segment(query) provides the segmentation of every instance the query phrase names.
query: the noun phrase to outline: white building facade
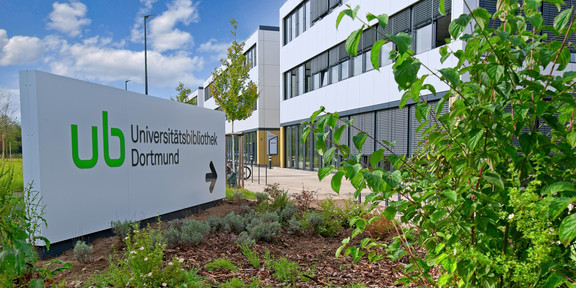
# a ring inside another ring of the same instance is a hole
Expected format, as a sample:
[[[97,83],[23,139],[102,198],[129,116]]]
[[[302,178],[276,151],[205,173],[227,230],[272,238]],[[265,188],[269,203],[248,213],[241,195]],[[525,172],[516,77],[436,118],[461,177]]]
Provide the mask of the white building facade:
[[[251,67],[249,74],[251,80],[255,82],[258,88],[259,96],[254,108],[253,114],[245,120],[235,121],[233,132],[231,122],[226,122],[226,133],[239,133],[243,134],[245,161],[262,164],[268,164],[268,153],[267,140],[271,134],[279,136],[280,110],[280,71],[279,58],[280,40],[279,27],[265,26],[259,26],[257,30],[245,41],[244,52]],[[203,86],[192,93],[191,97],[198,97],[198,105],[212,109],[219,109],[210,91],[213,78],[211,76],[203,82]],[[280,161],[279,155],[272,155],[272,161],[274,165],[279,165]],[[231,157],[232,149],[231,140],[227,139],[227,152]],[[235,142],[234,150],[238,151],[239,143]]]
[[[496,11],[497,0],[462,0],[445,0],[445,16],[438,11],[440,0],[383,1],[379,0],[287,0],[280,9],[280,31],[282,40],[280,52],[281,92],[280,112],[281,140],[281,167],[313,170],[322,167],[322,160],[315,151],[313,134],[305,143],[299,140],[303,130],[301,122],[309,119],[313,112],[324,106],[329,112],[338,112],[343,119],[354,119],[353,125],[378,139],[397,143],[392,149],[395,154],[411,156],[417,150],[422,135],[416,131],[420,123],[416,119],[414,106],[411,102],[402,109],[398,108],[402,94],[398,89],[391,67],[393,63],[388,57],[393,44],[388,42],[382,48],[379,66],[381,71],[374,70],[370,61],[370,48],[374,42],[384,38],[373,29],[366,29],[362,35],[356,58],[346,53],[345,44],[347,37],[362,24],[345,16],[336,30],[336,20],[339,13],[349,5],[353,8],[359,5],[358,15],[362,18],[369,12],[375,15],[389,14],[389,22],[385,31],[378,27],[379,32],[396,34],[402,32],[409,33],[413,38],[412,49],[422,63],[433,70],[456,65],[454,57],[441,64],[438,48],[446,44],[445,38],[450,38],[448,30],[449,23],[470,9],[480,6],[486,9],[492,14]],[[429,77],[426,82],[436,87],[437,95],[423,95],[433,106],[447,91],[448,87],[436,79]],[[555,6],[544,2],[541,7],[546,25],[552,26],[553,19],[558,13]],[[342,134],[341,143],[351,146],[352,152],[356,152],[351,140],[358,131],[348,129]],[[370,154],[382,147],[377,147],[377,143],[367,140],[362,150],[366,163]],[[465,48],[462,40],[449,43],[453,51]],[[448,110],[447,102],[443,112]],[[385,163],[383,168],[390,168]]]

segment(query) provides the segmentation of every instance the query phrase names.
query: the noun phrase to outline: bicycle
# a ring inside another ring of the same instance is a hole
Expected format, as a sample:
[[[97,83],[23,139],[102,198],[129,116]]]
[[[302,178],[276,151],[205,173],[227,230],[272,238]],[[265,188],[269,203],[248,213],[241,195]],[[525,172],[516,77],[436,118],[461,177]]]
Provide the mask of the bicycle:
[[[245,165],[243,167],[243,173],[244,171],[243,177],[244,175],[244,180],[246,180],[250,178],[252,174],[252,171],[249,166]],[[228,175],[235,171],[233,168],[231,163],[228,163],[226,166],[226,174]],[[237,166],[237,165],[238,164],[234,165]]]

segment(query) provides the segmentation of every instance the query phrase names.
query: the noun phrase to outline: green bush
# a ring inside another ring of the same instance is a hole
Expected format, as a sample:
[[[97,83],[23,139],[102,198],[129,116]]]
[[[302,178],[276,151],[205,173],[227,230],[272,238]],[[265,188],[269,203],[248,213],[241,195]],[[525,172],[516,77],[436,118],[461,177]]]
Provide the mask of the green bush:
[[[251,246],[255,245],[255,240],[251,237],[250,236],[247,231],[243,231],[237,237],[235,242],[239,245],[249,247],[253,247]]]
[[[261,192],[260,192],[255,193],[255,194],[257,201],[258,204],[265,202],[266,202],[270,199],[269,198],[268,194]]]
[[[124,238],[128,236],[133,230],[134,224],[138,224],[138,222],[134,222],[129,220],[120,221],[122,220],[114,220],[116,221],[111,221],[110,225],[113,233],[118,236],[122,238]]]
[[[181,241],[182,245],[187,246],[197,246],[204,242],[204,238],[210,231],[210,227],[207,223],[200,221],[192,219],[193,220],[188,220],[183,222],[181,228]]]
[[[164,231],[163,234],[164,240],[167,246],[171,248],[174,248],[180,245],[181,236],[180,227],[180,221],[175,220],[170,222],[169,227],[169,228]]]
[[[162,286],[176,287],[187,282],[187,273],[182,268],[182,264],[185,260],[175,256],[170,260],[164,260],[164,254],[165,246],[163,240],[159,224],[157,229],[153,229],[149,227],[141,230],[135,230],[124,239],[126,247],[122,256],[113,256],[107,274],[107,283],[111,283],[116,287],[164,287]]]
[[[222,258],[218,258],[220,259],[216,259],[209,262],[205,265],[205,268],[210,271],[238,271],[238,269],[231,260]]]
[[[77,241],[74,247],[73,252],[75,258],[81,263],[89,263],[91,260],[91,258],[93,247],[88,245],[83,241]]]
[[[236,233],[240,233],[245,230],[245,221],[243,216],[239,215],[236,214],[232,211],[223,218],[224,223],[225,227],[230,227],[231,230]]]
[[[228,231],[230,230],[230,226],[226,224],[223,218],[216,217],[212,216],[211,215],[207,222],[213,232]]]
[[[246,245],[238,244],[238,245],[241,249],[242,253],[249,261],[254,268],[260,268],[261,263],[260,262],[259,256],[257,253],[250,249],[250,246]]]
[[[283,209],[279,210],[278,216],[279,214],[279,220],[281,223],[288,224],[288,222],[293,216],[297,214],[298,210],[298,207],[293,204],[289,203],[285,205]]]
[[[262,240],[267,242],[271,242],[276,239],[277,236],[281,229],[281,224],[276,221],[265,221],[260,217],[252,220],[251,224],[247,229],[249,234],[253,239],[258,240]],[[269,214],[275,214],[274,212]]]
[[[562,72],[569,65],[571,52],[576,44],[569,40],[574,34],[573,11],[570,7],[559,13],[553,21],[543,21],[541,1],[499,1],[494,16],[482,7],[470,5],[468,14],[459,15],[449,26],[450,40],[457,43],[437,48],[439,62],[446,63],[442,69],[432,69],[422,62],[410,47],[414,41],[408,33],[385,34],[389,16],[367,14],[366,21],[347,38],[347,51],[354,56],[364,28],[375,29],[383,38],[372,47],[371,55],[378,56],[384,42],[393,42],[395,49],[388,55],[395,63],[390,67],[402,94],[399,105],[401,109],[410,101],[416,102],[409,107],[416,119],[417,132],[422,134],[422,143],[410,158],[392,153],[390,145],[360,130],[350,121],[341,121],[338,113],[325,113],[323,108],[315,112],[305,125],[304,134],[329,135],[330,147],[323,141],[317,141],[316,146],[326,165],[317,172],[320,180],[332,174],[331,186],[338,192],[343,178],[350,180],[357,193],[367,188],[372,192],[365,198],[374,206],[394,195],[402,196],[382,212],[382,216],[400,221],[400,233],[388,247],[386,255],[393,261],[410,262],[399,271],[405,275],[397,282],[406,286],[511,287],[570,287],[575,285],[576,266],[573,258],[576,236],[576,215],[572,208],[576,193],[576,131],[574,126],[576,111],[575,71]],[[350,223],[356,228],[337,253],[344,251],[356,260],[365,254],[371,262],[384,254],[371,248],[379,244],[370,238],[364,239],[359,246],[346,247],[353,237],[361,234],[373,219],[353,217]],[[377,143],[380,147],[369,156],[369,163],[361,161],[363,155],[349,153],[353,149],[360,152],[365,143]],[[352,147],[339,144],[343,129],[350,129]],[[359,7],[340,12],[337,27],[345,15],[356,20]],[[343,159],[337,168],[330,164],[336,151]],[[394,169],[387,171],[377,167],[386,158]],[[439,101],[430,104],[422,95],[430,95]],[[450,103],[450,111],[443,111],[446,103]],[[444,1],[440,1],[440,11],[444,10]],[[377,64],[378,57],[372,57],[373,63]],[[549,0],[547,5],[560,4]]]
[[[300,221],[293,216],[288,222],[288,227],[287,232],[290,234],[297,234],[295,235],[301,234],[302,230],[302,226]]]

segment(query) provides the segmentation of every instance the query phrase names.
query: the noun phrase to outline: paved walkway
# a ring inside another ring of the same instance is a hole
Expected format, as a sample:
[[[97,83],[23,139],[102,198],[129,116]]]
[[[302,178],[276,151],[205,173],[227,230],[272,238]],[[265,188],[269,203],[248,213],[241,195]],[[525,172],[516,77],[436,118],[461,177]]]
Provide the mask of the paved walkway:
[[[335,199],[349,199],[353,198],[355,189],[344,177],[342,183],[339,195],[331,189],[331,183],[332,175],[329,175],[320,182],[318,178],[317,171],[304,170],[274,167],[271,169],[266,169],[262,166],[259,171],[258,167],[254,166],[251,179],[245,180],[244,187],[253,192],[262,192],[266,186],[266,183],[270,184],[279,183],[281,188],[288,191],[289,194],[300,193],[303,188],[309,190],[317,191],[317,197],[320,199],[331,197]],[[370,191],[365,189],[363,197]]]

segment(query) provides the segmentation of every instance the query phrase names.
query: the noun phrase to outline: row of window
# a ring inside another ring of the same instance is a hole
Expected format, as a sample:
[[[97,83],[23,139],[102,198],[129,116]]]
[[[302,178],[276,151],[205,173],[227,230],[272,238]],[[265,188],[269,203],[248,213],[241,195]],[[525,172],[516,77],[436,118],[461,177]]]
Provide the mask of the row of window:
[[[250,65],[250,69],[254,68],[257,64],[256,43],[251,48],[247,50],[244,54],[246,57],[246,63]]]
[[[341,4],[341,0],[306,0],[297,7],[283,19],[283,29],[284,33],[283,37],[285,45],[310,28],[317,21],[329,13]]]
[[[414,105],[408,105],[402,109],[396,108],[391,108],[382,110],[363,113],[350,116],[342,117],[344,119],[354,119],[354,126],[374,137],[379,141],[383,140],[392,143],[396,143],[394,147],[389,147],[391,151],[385,150],[386,155],[393,153],[397,155],[405,155],[412,156],[426,144],[422,142],[423,137],[422,133],[426,128],[423,129],[419,132],[415,132],[420,124],[417,120],[416,115],[416,110]],[[311,170],[321,168],[323,163],[320,156],[316,153],[314,135],[310,134],[304,143],[301,141],[299,135],[301,135],[304,127],[301,125],[286,126],[285,133],[286,157],[285,161],[286,167],[290,168],[307,169]],[[350,146],[352,154],[362,153],[363,157],[367,158],[375,151],[381,148],[376,141],[366,141],[361,151],[357,151],[352,142],[352,137],[359,131],[349,127],[343,130],[340,140],[340,144]],[[441,112],[443,114],[448,112],[448,102],[445,102]],[[331,164],[339,166],[339,160],[337,155]],[[442,115],[435,116],[431,113],[427,120],[432,120]],[[436,105],[438,101],[428,102],[428,105]],[[369,162],[366,158],[365,163]]]
[[[378,26],[371,27],[363,32],[358,48],[357,56],[353,57],[348,54],[345,48],[345,41],[306,62],[284,73],[284,100],[291,98],[375,69],[371,62],[370,51],[372,46],[376,41],[385,39],[384,34],[388,33],[395,34],[402,32],[415,34],[413,46],[416,53],[422,53],[445,44],[449,36],[448,28],[451,18],[450,14],[451,0],[445,0],[446,16],[441,15],[438,11],[439,0],[424,0],[395,14],[390,17],[388,26],[384,29]],[[392,63],[389,57],[390,53],[394,48],[393,43],[389,42],[382,46],[379,66],[381,67]]]

